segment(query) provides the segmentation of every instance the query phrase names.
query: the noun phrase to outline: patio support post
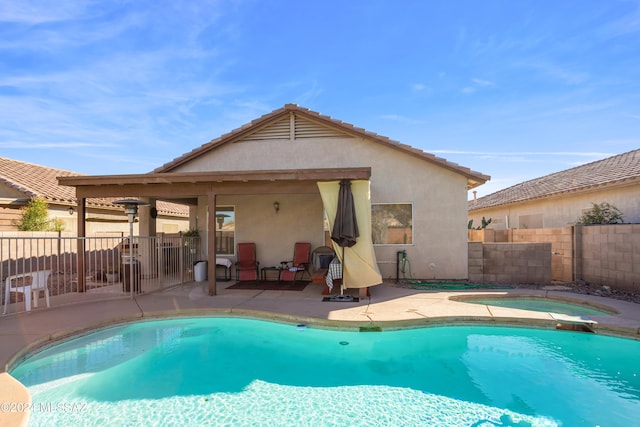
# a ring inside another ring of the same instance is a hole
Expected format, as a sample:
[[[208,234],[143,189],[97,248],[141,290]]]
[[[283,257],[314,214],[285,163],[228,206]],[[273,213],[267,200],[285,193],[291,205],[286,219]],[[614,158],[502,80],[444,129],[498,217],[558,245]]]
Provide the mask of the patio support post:
[[[216,193],[210,191],[207,196],[208,204],[207,238],[208,270],[208,285],[209,295],[212,296],[216,295],[216,255],[217,257],[216,248],[217,244],[216,239]]]
[[[77,203],[77,272],[78,292],[85,292],[85,280],[86,276],[85,267],[85,248],[86,226],[86,198],[78,198]]]

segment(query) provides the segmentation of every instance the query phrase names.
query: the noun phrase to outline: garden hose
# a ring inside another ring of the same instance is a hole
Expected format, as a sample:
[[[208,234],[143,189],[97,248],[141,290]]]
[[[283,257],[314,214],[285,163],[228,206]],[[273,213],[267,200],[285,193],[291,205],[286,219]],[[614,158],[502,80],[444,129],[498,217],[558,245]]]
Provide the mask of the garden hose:
[[[411,264],[409,259],[406,255],[406,251],[398,251],[400,266],[400,271],[404,280],[411,284],[413,289],[430,289],[453,290],[478,289],[478,288],[489,289],[510,289],[514,286],[483,285],[477,284],[469,284],[465,282],[457,281],[426,282],[414,279],[411,270]]]

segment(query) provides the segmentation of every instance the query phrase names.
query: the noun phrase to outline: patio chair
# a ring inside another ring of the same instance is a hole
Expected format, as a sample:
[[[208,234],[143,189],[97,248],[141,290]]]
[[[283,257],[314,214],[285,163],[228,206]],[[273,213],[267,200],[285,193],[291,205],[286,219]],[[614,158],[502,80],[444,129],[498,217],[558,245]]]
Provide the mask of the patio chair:
[[[312,270],[314,272],[321,269],[327,270],[331,261],[335,256],[335,251],[331,248],[327,246],[321,246],[314,249],[311,256]]]
[[[310,275],[309,269],[310,247],[310,243],[296,242],[294,248],[294,256],[292,261],[281,261],[280,281],[291,281],[295,282],[298,275],[304,276],[305,271],[309,277]]]
[[[258,273],[259,269],[259,263],[256,257],[256,247],[255,243],[238,243],[237,248],[236,277],[238,281],[246,281],[253,280],[258,281],[259,279]]]
[[[3,314],[6,314],[11,292],[20,293],[24,295],[25,304],[27,312],[31,311],[31,301],[33,297],[34,307],[38,308],[39,295],[40,291],[44,290],[47,307],[50,307],[50,296],[47,284],[51,271],[49,270],[36,271],[9,276],[5,280],[5,296]]]

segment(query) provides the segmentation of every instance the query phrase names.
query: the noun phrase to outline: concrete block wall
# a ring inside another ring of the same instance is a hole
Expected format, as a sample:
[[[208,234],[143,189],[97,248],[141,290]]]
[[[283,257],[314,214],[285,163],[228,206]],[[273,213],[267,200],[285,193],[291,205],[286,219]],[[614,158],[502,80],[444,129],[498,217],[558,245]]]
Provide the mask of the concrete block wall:
[[[622,224],[607,226],[579,226],[581,241],[579,248],[581,259],[580,269],[577,273],[578,277],[589,283],[608,285],[620,290],[632,292],[640,292],[640,224]]]
[[[512,242],[534,242],[538,243],[545,242],[551,243],[552,263],[552,280],[568,282],[574,280],[573,273],[573,264],[574,260],[573,245],[574,234],[572,225],[559,228],[523,229],[512,229]]]
[[[581,280],[596,285],[608,285],[617,289],[636,293],[640,292],[640,224],[617,224],[615,225],[597,225],[593,226],[571,225],[559,228],[498,230],[508,234],[500,233],[494,230],[469,230],[470,243],[485,243],[502,241],[506,237],[508,242],[521,243],[529,242],[536,243],[546,242],[551,244],[551,280],[567,282]],[[469,276],[472,277],[472,271],[470,266]],[[470,255],[469,262],[473,260]]]
[[[496,230],[489,229],[479,230],[468,230],[469,241],[489,243],[507,242],[520,243],[551,243],[552,263],[551,262],[552,280],[568,282],[574,280],[573,275],[573,264],[574,260],[573,247],[573,230],[572,225],[560,228],[526,229],[518,229]]]
[[[483,256],[483,242],[469,242],[468,245],[468,280],[473,283],[483,283],[484,279],[483,274],[483,267],[484,263]]]
[[[518,284],[524,283],[537,284],[549,284],[551,280],[551,243],[491,243],[469,242],[469,281],[477,283],[495,283]]]

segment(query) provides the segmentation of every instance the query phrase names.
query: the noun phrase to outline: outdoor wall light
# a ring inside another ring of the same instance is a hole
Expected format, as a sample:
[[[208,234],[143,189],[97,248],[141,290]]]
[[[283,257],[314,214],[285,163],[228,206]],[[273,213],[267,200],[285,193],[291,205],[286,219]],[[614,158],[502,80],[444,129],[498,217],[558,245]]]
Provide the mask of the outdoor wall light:
[[[74,206],[70,206],[68,209],[68,213],[69,215],[73,215],[75,211],[73,207]]]
[[[273,204],[274,209],[276,214],[279,212],[280,206],[279,202],[277,201],[276,200]]]

